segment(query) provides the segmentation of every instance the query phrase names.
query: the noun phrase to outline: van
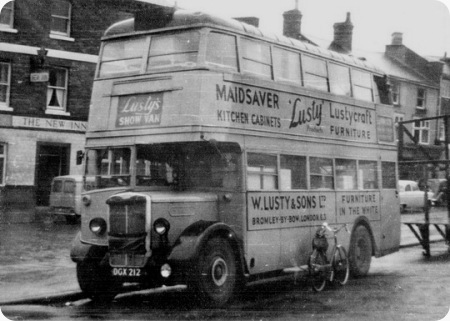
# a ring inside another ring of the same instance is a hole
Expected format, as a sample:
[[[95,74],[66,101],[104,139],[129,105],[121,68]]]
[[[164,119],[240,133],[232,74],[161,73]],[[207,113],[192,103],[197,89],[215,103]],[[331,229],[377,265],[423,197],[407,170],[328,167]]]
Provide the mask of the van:
[[[83,176],[79,175],[68,175],[64,176],[58,176],[53,179],[51,184],[50,203],[50,215],[55,216],[61,215],[65,216],[67,222],[72,224],[78,221],[81,214],[81,195],[85,190],[83,184]],[[90,190],[89,186],[86,190]]]

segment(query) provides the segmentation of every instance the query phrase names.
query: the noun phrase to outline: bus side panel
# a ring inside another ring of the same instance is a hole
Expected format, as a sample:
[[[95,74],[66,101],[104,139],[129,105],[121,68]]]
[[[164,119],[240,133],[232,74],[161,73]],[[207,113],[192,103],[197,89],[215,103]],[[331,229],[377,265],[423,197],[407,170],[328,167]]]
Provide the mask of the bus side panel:
[[[276,270],[280,268],[280,229],[267,229],[269,230],[249,231],[247,234],[247,254],[246,259],[250,274],[256,274]]]
[[[382,217],[380,252],[380,256],[394,252],[398,250],[400,245],[400,237],[401,221],[399,209],[399,201],[398,196],[395,189],[383,189],[381,193],[381,199],[383,212],[381,213]]]
[[[241,241],[245,239],[245,205],[246,201],[245,197],[245,193],[225,193],[219,197],[219,221],[224,223],[231,227]]]
[[[374,241],[373,248],[377,251],[380,245],[381,239],[381,210],[382,206],[381,199],[381,193],[377,190],[367,190],[363,191],[336,192],[336,207],[337,223],[346,223],[350,225],[348,229],[355,229],[355,224],[359,224],[359,220],[363,220],[369,224]],[[341,233],[337,235],[339,243],[343,244],[348,248],[350,241],[349,235],[343,235],[347,233]]]
[[[280,260],[283,267],[301,266],[308,264],[309,256],[312,250],[312,236],[314,235],[316,228],[310,227],[302,227],[298,228],[283,229],[281,232],[281,258]]]
[[[320,225],[325,221],[331,224],[336,223],[335,205],[336,201],[334,191],[291,191],[279,192],[271,191],[269,192],[249,192],[247,198],[248,213],[247,220],[248,237],[247,242],[247,258],[250,262],[253,258],[256,266],[250,269],[250,273],[257,273],[306,264],[308,257],[312,250],[311,243],[311,236]],[[268,260],[268,265],[262,264]]]

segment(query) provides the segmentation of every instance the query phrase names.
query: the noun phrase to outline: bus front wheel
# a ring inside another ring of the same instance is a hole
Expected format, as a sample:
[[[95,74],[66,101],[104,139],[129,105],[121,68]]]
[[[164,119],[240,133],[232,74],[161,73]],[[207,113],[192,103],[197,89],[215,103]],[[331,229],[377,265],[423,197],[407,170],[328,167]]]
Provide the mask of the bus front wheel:
[[[199,258],[197,271],[192,281],[195,283],[195,287],[202,299],[205,299],[208,304],[215,306],[222,306],[228,302],[236,291],[237,282],[235,254],[229,242],[222,238],[218,237],[214,237],[208,241],[202,250]]]
[[[360,225],[356,227],[353,233],[351,240],[349,252],[350,266],[350,271],[353,277],[358,277],[367,275],[370,267],[372,254],[372,243],[370,233],[364,225]]]
[[[81,289],[88,297],[95,301],[99,301],[106,302],[113,300],[117,293],[117,288],[112,281],[110,277],[108,272],[101,268],[97,262],[93,260],[86,260],[77,263],[76,269],[78,282]]]

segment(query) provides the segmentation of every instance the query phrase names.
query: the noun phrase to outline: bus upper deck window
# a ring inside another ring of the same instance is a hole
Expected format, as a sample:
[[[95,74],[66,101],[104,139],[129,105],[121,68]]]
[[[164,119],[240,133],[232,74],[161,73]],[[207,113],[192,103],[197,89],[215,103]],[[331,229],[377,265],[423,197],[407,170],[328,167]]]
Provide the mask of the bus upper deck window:
[[[348,67],[332,63],[329,63],[328,66],[329,72],[330,88],[330,92],[334,94],[340,95],[351,96],[351,88],[350,75],[350,71]]]
[[[152,69],[177,65],[187,65],[192,66],[197,63],[200,35],[198,32],[185,32],[183,33],[159,36],[153,36],[151,39],[150,49],[148,61],[147,71],[151,71]]]
[[[352,74],[353,92],[355,98],[367,101],[373,101],[373,97],[372,82],[371,75],[367,72],[356,70],[352,70]]]
[[[272,78],[272,67],[270,47],[268,44],[249,40],[247,39],[242,39],[241,43],[242,47],[243,71],[257,75],[263,77]]]
[[[326,63],[325,61],[320,59],[304,55],[302,57],[302,66],[304,74],[304,83],[305,87],[313,88],[325,91],[328,91],[328,77]]]
[[[221,67],[229,68],[237,71],[237,59],[236,42],[236,38],[233,36],[211,32],[208,36],[207,44],[206,57],[206,62],[210,64],[217,65]]]
[[[392,87],[392,93],[391,90],[391,85],[390,85],[386,75],[382,77],[378,76],[374,76],[374,78],[379,97],[379,101],[380,103],[389,105],[395,103],[393,104],[398,104],[398,89],[397,87],[393,86]],[[396,98],[394,101],[394,91],[396,94]],[[394,87],[397,89],[397,90],[394,90]]]
[[[277,80],[293,82],[297,84],[301,84],[300,65],[300,57],[298,53],[296,53],[275,47],[273,51],[273,57],[274,71],[276,79]]]
[[[144,37],[139,39],[118,41],[107,43],[104,46],[101,60],[99,77],[103,77],[127,73],[136,73],[141,69],[143,50],[145,45],[145,41]]]

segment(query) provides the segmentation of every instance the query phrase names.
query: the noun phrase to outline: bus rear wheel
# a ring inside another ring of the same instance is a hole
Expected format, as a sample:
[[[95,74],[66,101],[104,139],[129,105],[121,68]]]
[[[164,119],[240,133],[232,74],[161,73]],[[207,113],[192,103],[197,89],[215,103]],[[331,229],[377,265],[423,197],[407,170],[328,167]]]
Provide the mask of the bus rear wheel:
[[[370,233],[364,225],[357,226],[352,235],[349,251],[350,267],[350,272],[352,276],[357,277],[366,276],[370,268],[372,253],[372,243]]]
[[[107,302],[112,301],[118,292],[117,287],[109,275],[108,271],[106,269],[102,269],[96,261],[92,260],[86,260],[81,262],[77,263],[76,269],[78,282],[81,289],[89,298],[95,301]]]
[[[192,281],[201,298],[205,300],[207,304],[218,307],[226,304],[231,299],[235,292],[237,287],[236,261],[234,252],[229,242],[219,237],[214,237],[208,241],[201,252],[198,263],[196,274]]]

